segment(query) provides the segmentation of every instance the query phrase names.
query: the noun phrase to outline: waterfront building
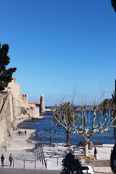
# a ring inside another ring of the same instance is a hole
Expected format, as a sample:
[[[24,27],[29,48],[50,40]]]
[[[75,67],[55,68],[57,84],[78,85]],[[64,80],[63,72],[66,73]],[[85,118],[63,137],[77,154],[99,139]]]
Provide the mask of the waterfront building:
[[[39,111],[39,104],[37,100],[37,102],[35,101],[31,101],[33,102],[29,102],[28,105],[28,112],[32,119],[33,118],[38,118],[40,114]]]

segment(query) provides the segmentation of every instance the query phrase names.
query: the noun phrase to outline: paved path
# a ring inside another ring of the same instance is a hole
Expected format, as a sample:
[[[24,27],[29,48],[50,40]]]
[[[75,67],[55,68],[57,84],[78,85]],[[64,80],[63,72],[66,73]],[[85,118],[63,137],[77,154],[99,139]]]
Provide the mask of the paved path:
[[[49,170],[39,170],[25,169],[16,169],[4,168],[0,168],[0,174],[60,174],[60,171],[56,171],[52,170],[53,171]]]
[[[111,168],[109,167],[94,167],[94,172],[97,174],[112,174]]]
[[[16,169],[4,168],[0,168],[0,174],[60,174],[60,171],[50,170],[40,170],[26,169]],[[105,172],[97,170],[99,171],[95,172],[95,174],[111,174],[113,173],[107,170],[107,173],[105,170]]]

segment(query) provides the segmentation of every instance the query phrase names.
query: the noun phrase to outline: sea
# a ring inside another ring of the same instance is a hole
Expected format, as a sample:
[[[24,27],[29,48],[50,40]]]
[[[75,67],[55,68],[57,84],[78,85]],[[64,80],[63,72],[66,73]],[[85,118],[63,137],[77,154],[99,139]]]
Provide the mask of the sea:
[[[42,118],[36,119],[27,120],[22,123],[17,127],[21,128],[30,129],[35,129],[35,132],[31,137],[32,142],[37,143],[51,144],[52,143],[65,143],[66,136],[65,129],[59,125],[54,123],[52,117],[52,113],[48,112],[49,113],[45,113],[45,114]],[[90,141],[95,142],[93,143],[108,144],[114,144],[114,130],[113,125],[107,132],[100,134],[102,133],[98,133],[92,136],[91,135]],[[71,133],[70,136],[70,143],[73,144],[78,145],[81,141],[82,143],[83,139],[82,136],[80,136],[74,133]],[[87,123],[90,124],[92,123]]]

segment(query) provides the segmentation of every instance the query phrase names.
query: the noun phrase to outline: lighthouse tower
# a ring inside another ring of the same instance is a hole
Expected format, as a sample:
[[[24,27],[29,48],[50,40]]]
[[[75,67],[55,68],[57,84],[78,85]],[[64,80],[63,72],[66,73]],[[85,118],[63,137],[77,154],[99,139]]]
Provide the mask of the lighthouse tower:
[[[45,100],[44,95],[41,95],[40,98],[40,113],[46,112],[45,111]]]

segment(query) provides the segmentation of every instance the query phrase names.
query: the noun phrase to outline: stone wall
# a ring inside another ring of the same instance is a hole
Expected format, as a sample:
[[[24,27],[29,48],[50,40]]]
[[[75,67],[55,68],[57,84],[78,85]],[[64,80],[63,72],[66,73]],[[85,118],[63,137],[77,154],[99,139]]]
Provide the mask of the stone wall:
[[[39,112],[39,104],[35,103],[28,103],[28,112],[31,118],[39,118],[40,113]]]
[[[39,116],[39,107],[35,105],[31,106],[28,102],[28,95],[26,94],[21,94],[20,89],[20,85],[16,83],[16,79],[13,79],[11,83],[9,83],[7,90],[8,91],[10,91],[12,93],[13,97],[13,104],[14,108],[13,106],[14,112],[13,110],[14,116],[14,121],[16,126],[17,124],[17,123],[26,119],[31,118],[36,118],[34,117],[38,118]],[[33,110],[32,108],[33,106]]]
[[[5,93],[1,95],[0,96],[0,104],[1,102],[0,107],[0,144],[2,147],[5,143],[8,136],[9,138],[12,134],[13,126],[13,119],[14,121],[13,115],[13,111],[12,98],[12,94],[10,93]]]
[[[28,103],[28,98],[26,94],[21,94],[20,91],[20,85],[16,83],[16,80],[14,79],[10,82],[7,88],[6,88],[4,93],[0,94],[0,146],[1,146],[5,145],[8,139],[8,138],[12,136],[12,131],[16,129],[17,128],[17,124],[27,119],[32,117],[33,118],[38,118],[39,116],[39,109],[38,105],[34,104],[33,105]]]

